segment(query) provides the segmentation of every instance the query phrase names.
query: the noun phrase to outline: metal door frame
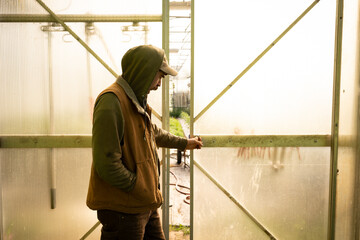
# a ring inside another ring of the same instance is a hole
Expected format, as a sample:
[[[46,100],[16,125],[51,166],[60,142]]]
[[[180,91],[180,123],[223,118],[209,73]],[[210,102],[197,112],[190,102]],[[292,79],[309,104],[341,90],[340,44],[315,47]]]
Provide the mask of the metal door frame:
[[[336,207],[336,193],[338,161],[339,131],[340,86],[341,72],[342,40],[343,12],[344,0],[337,0],[336,5],[336,16],[335,37],[333,87],[333,96],[332,119],[331,135],[313,135],[281,136],[277,135],[253,136],[202,136],[205,147],[256,147],[260,146],[273,147],[288,147],[292,146],[303,147],[331,147],[330,164],[329,193],[328,223],[327,238],[332,240],[335,239]],[[194,70],[195,72],[194,61],[195,17],[194,0],[191,3],[191,94],[190,117],[190,134],[194,137],[194,123],[217,101],[254,65],[299,21],[321,0],[316,0],[256,58],[224,89],[204,108],[200,111],[198,115],[194,117]],[[268,230],[243,206],[219,183],[198,163],[194,159],[193,151],[191,151],[190,158],[191,179],[190,180],[190,194],[191,198],[190,215],[191,239],[193,239],[194,217],[194,194],[194,168],[195,166],[203,173],[226,195],[263,231],[272,239],[276,239],[274,235]],[[351,143],[356,139],[350,139]]]

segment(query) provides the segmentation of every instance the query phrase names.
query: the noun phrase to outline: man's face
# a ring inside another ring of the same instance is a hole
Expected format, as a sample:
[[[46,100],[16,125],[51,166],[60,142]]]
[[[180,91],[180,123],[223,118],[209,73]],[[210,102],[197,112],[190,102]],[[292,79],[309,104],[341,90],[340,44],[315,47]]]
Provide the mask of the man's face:
[[[153,90],[157,90],[159,86],[160,87],[161,86],[161,82],[162,78],[164,78],[166,74],[160,70],[159,70],[155,76],[153,81],[150,86],[149,91]]]

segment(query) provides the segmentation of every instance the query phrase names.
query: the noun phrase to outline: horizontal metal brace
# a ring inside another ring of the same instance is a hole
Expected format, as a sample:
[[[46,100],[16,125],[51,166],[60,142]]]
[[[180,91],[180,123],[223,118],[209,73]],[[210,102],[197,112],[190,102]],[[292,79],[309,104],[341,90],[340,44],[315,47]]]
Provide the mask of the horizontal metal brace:
[[[170,31],[171,34],[175,33],[178,34],[187,34],[188,32],[184,30],[185,31]]]
[[[204,147],[326,147],[330,146],[331,139],[330,135],[201,135],[201,139],[203,140]]]
[[[191,18],[190,14],[189,16],[170,16],[171,21],[172,20],[176,18],[186,18],[190,19]]]
[[[58,17],[64,22],[162,22],[162,15],[92,15],[88,14],[84,15],[76,14],[59,14]],[[57,22],[57,20],[50,15],[38,14],[0,14],[0,22]]]
[[[201,135],[204,145],[203,147],[283,147],[329,147],[331,139],[329,135]],[[0,135],[0,148],[91,148],[91,135]],[[339,146],[352,146],[355,142],[353,137],[349,136],[339,136]]]
[[[21,135],[0,136],[0,148],[91,148],[91,140],[92,136],[90,135]]]
[[[216,147],[329,147],[331,143],[331,139],[330,135],[201,135],[201,138],[205,147],[209,148]],[[0,135],[0,148],[91,148],[91,135]],[[351,147],[355,142],[355,137],[349,136],[339,136],[339,147]]]

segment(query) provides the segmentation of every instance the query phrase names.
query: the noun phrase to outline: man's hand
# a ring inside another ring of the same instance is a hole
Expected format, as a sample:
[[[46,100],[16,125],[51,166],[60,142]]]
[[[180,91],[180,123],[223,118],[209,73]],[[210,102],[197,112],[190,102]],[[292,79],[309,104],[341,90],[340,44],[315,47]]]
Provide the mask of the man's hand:
[[[188,139],[187,145],[185,149],[186,150],[201,149],[201,148],[203,145],[201,138],[198,136]]]

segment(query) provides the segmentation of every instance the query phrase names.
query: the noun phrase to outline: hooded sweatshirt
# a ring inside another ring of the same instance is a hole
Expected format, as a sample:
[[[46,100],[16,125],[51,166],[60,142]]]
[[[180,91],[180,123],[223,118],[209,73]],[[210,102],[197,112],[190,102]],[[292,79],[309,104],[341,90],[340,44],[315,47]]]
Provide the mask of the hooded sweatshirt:
[[[93,121],[93,136],[92,140],[93,156],[93,161],[87,200],[87,205],[93,210],[105,209],[128,213],[138,213],[154,209],[160,206],[162,202],[161,194],[158,188],[159,180],[159,161],[157,153],[157,147],[163,147],[185,149],[188,140],[173,135],[159,128],[151,122],[151,108],[147,105],[146,101],[150,86],[163,61],[164,51],[153,46],[141,46],[130,49],[124,56],[122,62],[123,74],[108,88],[99,95],[95,103]]]
[[[122,59],[121,63],[123,72],[122,76],[129,85],[135,94],[138,101],[142,107],[145,107],[144,102],[145,101],[151,84],[155,76],[159,70],[163,60],[164,56],[164,50],[154,47],[147,45],[135,47],[127,51]]]

